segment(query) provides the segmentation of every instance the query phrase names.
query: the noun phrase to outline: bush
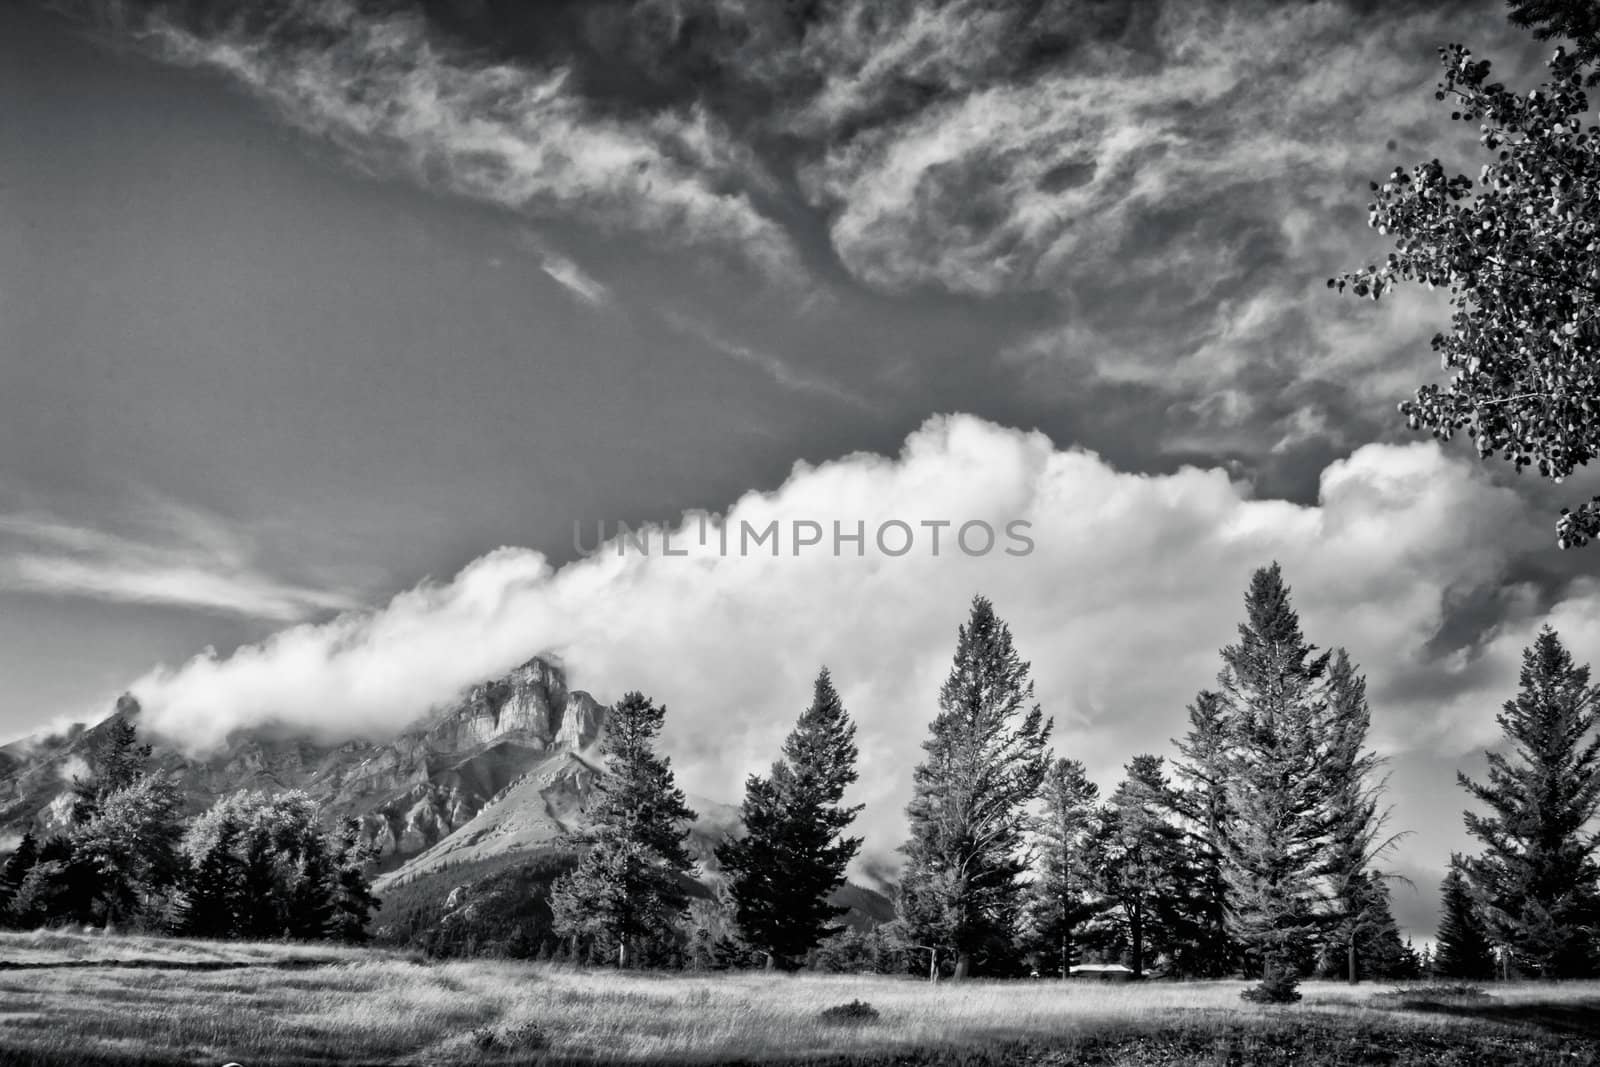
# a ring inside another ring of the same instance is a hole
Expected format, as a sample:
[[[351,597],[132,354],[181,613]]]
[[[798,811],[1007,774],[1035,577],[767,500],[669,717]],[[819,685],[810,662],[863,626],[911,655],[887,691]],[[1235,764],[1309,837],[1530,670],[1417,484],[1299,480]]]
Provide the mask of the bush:
[[[823,1010],[818,1016],[822,1021],[837,1024],[862,1024],[876,1021],[879,1017],[879,1013],[870,1003],[859,1000],[852,1000],[851,1002],[832,1006]]]
[[[1280,971],[1268,975],[1257,985],[1243,991],[1240,996],[1248,1002],[1266,1004],[1284,1004],[1295,1003],[1301,1000],[1301,995],[1297,988],[1298,982],[1294,975]]]
[[[529,1020],[515,1025],[500,1027],[479,1027],[472,1032],[471,1038],[474,1045],[482,1051],[523,1051],[544,1049],[550,1045],[549,1036],[543,1028]]]

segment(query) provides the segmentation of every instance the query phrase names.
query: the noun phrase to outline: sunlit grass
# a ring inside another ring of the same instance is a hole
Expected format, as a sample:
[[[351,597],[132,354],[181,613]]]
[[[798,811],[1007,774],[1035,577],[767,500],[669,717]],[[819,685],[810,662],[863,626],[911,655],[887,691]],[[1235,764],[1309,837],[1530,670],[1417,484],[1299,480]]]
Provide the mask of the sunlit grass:
[[[703,1062],[849,1055],[869,1062],[875,1055],[928,1049],[989,1048],[1006,1043],[1059,1050],[1157,1036],[1219,1049],[1217,1062],[1258,1062],[1237,1048],[1257,1033],[1293,1034],[1312,1021],[1351,1035],[1393,1028],[1437,1042],[1513,1031],[1463,1014],[1400,1012],[1380,994],[1391,986],[1308,983],[1303,1004],[1288,1009],[1249,1005],[1238,998],[1244,982],[1113,984],[1041,981],[930,984],[892,977],[758,974],[654,975],[492,961],[429,962],[408,955],[325,946],[219,943],[38,933],[0,935],[0,1014],[0,1062],[108,1062],[107,1057],[195,1063],[486,1063],[535,1062],[540,1057],[597,1061]],[[1494,1001],[1500,1009],[1600,1002],[1600,983],[1496,987]],[[1600,1062],[1577,1037],[1558,1050],[1548,1036],[1497,1062]],[[479,1049],[474,1034],[502,1033],[523,1023],[535,1024],[549,1040],[547,1049]],[[872,1003],[880,1017],[867,1025],[839,1025],[819,1018],[824,1008],[858,999]],[[1139,1055],[1091,1062],[1181,1063]],[[1291,1062],[1340,1063],[1363,1060],[1301,1058]]]

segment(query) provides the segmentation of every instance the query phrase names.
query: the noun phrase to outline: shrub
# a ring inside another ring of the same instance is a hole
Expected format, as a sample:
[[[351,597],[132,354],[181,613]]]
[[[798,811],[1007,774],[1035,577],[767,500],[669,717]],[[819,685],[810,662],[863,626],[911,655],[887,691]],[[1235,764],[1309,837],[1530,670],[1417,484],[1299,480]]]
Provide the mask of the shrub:
[[[862,1024],[876,1021],[879,1017],[879,1012],[869,1003],[858,999],[850,1002],[832,1006],[823,1010],[818,1017],[825,1022],[839,1024]]]
[[[520,1051],[544,1049],[550,1045],[549,1036],[543,1028],[530,1021],[501,1027],[480,1027],[472,1031],[471,1038],[473,1044],[482,1051]]]
[[[1241,998],[1252,1003],[1273,1004],[1287,1004],[1301,1001],[1301,995],[1297,988],[1298,983],[1294,975],[1279,971],[1268,975],[1257,985],[1241,992]]]

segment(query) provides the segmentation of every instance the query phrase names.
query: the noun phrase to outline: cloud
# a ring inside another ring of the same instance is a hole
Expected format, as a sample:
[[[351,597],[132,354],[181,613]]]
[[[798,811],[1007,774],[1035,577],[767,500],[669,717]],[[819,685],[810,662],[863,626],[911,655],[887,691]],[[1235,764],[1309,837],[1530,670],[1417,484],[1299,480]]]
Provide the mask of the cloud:
[[[199,10],[179,5],[127,2],[107,6],[69,2],[57,4],[171,62],[220,71],[274,106],[287,122],[339,148],[354,165],[379,173],[399,173],[451,193],[499,205],[531,219],[579,219],[603,230],[626,230],[664,243],[730,253],[776,280],[798,276],[796,256],[786,233],[763,214],[751,197],[766,181],[754,159],[707,109],[692,104],[626,117],[592,104],[577,90],[571,65],[493,59],[447,40],[420,12],[380,9],[343,0],[287,0],[264,13],[224,4]]]
[[[586,304],[597,307],[607,305],[611,300],[611,292],[607,287],[588,274],[573,260],[558,253],[544,252],[540,259],[540,268],[550,277]]]
[[[577,684],[608,700],[637,687],[670,707],[664,742],[690,791],[733,800],[745,774],[767,763],[807,699],[812,673],[827,663],[860,727],[863,768],[857,794],[875,863],[898,843],[910,775],[971,596],[989,595],[1033,666],[1040,700],[1056,722],[1056,743],[1110,785],[1126,759],[1183,732],[1183,706],[1216,676],[1219,648],[1232,639],[1250,571],[1274,558],[1283,562],[1313,641],[1346,645],[1370,677],[1376,740],[1398,760],[1396,781],[1408,783],[1398,825],[1421,829],[1458,805],[1450,780],[1404,775],[1407,753],[1464,754],[1493,735],[1492,709],[1516,684],[1512,652],[1537,626],[1531,607],[1499,629],[1443,649],[1435,644],[1456,597],[1502,586],[1509,559],[1544,537],[1515,495],[1431,444],[1365,446],[1324,469],[1315,505],[1260,498],[1219,470],[1188,467],[1160,477],[1119,472],[1094,454],[967,416],[933,417],[894,456],[860,453],[815,466],[800,463],[777,490],[745,493],[722,517],[731,549],[723,555],[715,523],[693,514],[670,531],[670,556],[653,529],[646,555],[631,540],[557,569],[535,551],[502,547],[445,581],[420,584],[377,610],[287,629],[260,644],[152,671],[133,685],[155,730],[186,745],[208,746],[238,727],[268,725],[327,738],[388,734],[463,688],[543,651],[559,654]],[[1600,585],[1574,583],[1554,616],[1584,641],[1599,637]],[[1000,536],[993,551],[969,556],[954,539],[963,522],[986,521]],[[1004,530],[1015,519],[1031,523],[1032,554],[1012,557]],[[737,551],[744,524],[759,532],[776,520],[779,538],[743,555]],[[890,521],[908,523],[915,548],[893,557],[877,547],[883,529],[892,552],[904,536]],[[824,543],[795,547],[795,522],[817,522]],[[833,552],[834,521],[847,536],[861,524],[865,543]],[[929,521],[949,521],[935,556]]]
[[[58,779],[64,783],[70,784],[78,779],[86,780],[92,777],[92,770],[84,758],[75,754],[60,763],[56,769]]]
[[[71,523],[41,512],[0,513],[0,590],[119,603],[164,605],[282,623],[355,607],[357,602],[348,592],[302,586],[273,576],[259,567],[250,540],[217,518],[169,500],[149,497],[131,520],[139,536],[117,534],[100,527]]]
[[[716,351],[760,370],[778,384],[791,390],[822,395],[851,406],[866,407],[866,401],[834,384],[796,369],[786,360],[770,352],[729,339],[702,320],[668,307],[661,312],[664,321],[676,332],[692,337]]]

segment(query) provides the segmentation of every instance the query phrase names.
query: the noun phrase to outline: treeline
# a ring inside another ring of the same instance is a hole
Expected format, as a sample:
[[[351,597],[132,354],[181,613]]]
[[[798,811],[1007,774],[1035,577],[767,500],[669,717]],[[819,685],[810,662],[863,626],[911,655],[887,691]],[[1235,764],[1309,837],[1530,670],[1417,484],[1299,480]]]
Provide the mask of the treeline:
[[[134,724],[118,715],[93,754],[91,776],[74,779],[69,826],[41,841],[29,832],[0,869],[0,925],[19,928],[69,924],[84,924],[213,938],[364,941],[371,912],[378,906],[366,874],[373,857],[354,819],[325,829],[316,803],[300,791],[271,795],[242,792],[220,799],[206,812],[185,820],[181,792],[164,772],[146,769],[151,746],[139,744]]]
[[[916,769],[894,921],[870,933],[843,929],[829,900],[861,842],[847,833],[857,810],[842,799],[856,775],[855,729],[825,669],[771,772],[747,780],[742,812],[746,834],[717,848],[729,923],[721,931],[688,903],[693,865],[684,847],[691,812],[655,744],[666,712],[637,692],[618,703],[603,747],[608,766],[588,831],[565,842],[582,856],[551,888],[551,957],[628,965],[809,967],[971,975],[1067,974],[1078,962],[1120,962],[1139,975],[1259,978],[1252,998],[1289,1001],[1306,975],[1399,979],[1434,972],[1487,974],[1497,958],[1502,970],[1562,977],[1596,972],[1594,818],[1600,797],[1594,690],[1548,630],[1528,654],[1522,693],[1500,716],[1513,752],[1492,757],[1489,784],[1462,783],[1492,814],[1468,816],[1468,828],[1488,846],[1484,857],[1456,859],[1447,888],[1438,959],[1419,957],[1394,923],[1384,859],[1401,835],[1388,833],[1382,762],[1368,746],[1370,719],[1364,676],[1343,649],[1320,650],[1307,640],[1277,564],[1252,575],[1236,642],[1223,649],[1216,687],[1198,692],[1172,758],[1143,753],[1126,764],[1122,781],[1104,798],[1079,761],[1049,751],[1051,724],[1034,698],[1030,669],[987,599],[975,598]]]

